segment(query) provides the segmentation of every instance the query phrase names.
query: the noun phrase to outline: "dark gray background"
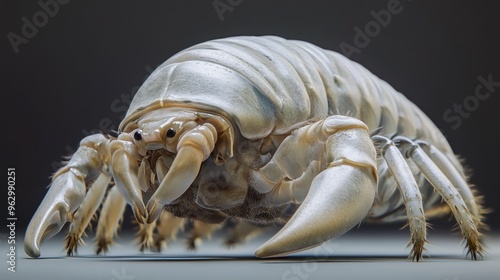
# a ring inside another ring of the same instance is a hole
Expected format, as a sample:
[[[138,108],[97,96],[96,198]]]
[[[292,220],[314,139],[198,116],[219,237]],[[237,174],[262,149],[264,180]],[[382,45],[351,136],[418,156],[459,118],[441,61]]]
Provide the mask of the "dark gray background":
[[[17,201],[18,232],[22,232],[45,194],[50,175],[55,171],[50,165],[68,153],[67,147],[76,148],[84,130],[89,131],[100,128],[100,121],[108,118],[115,129],[122,114],[120,96],[133,93],[151,70],[178,51],[205,40],[236,35],[273,35],[308,41],[324,48],[339,51],[342,41],[352,45],[356,26],[362,28],[374,18],[369,11],[387,9],[387,1],[256,1],[244,0],[231,11],[225,12],[221,21],[211,1],[72,1],[59,7],[58,13],[47,22],[27,44],[21,44],[16,55],[6,35],[11,32],[21,35],[22,17],[32,18],[42,8],[34,1],[2,1],[0,5],[1,17],[0,27],[2,54],[1,66],[3,121],[2,145],[6,154],[2,163],[4,168],[15,167],[17,172]],[[498,140],[499,124],[500,87],[486,100],[480,102],[479,107],[456,129],[443,119],[443,113],[473,94],[478,83],[478,76],[493,75],[493,80],[500,81],[499,6],[493,1],[406,1],[401,1],[402,12],[392,16],[390,24],[382,29],[361,52],[350,57],[388,82],[420,107],[443,131],[456,153],[461,154],[475,171],[471,179],[485,196],[487,206],[497,211],[499,192],[499,163],[500,156]],[[500,214],[488,214],[488,224],[494,228],[500,228]],[[444,225],[448,229],[453,223],[444,219],[430,222],[436,226]],[[7,208],[3,206],[1,212],[3,218]],[[390,226],[391,231],[399,228]]]

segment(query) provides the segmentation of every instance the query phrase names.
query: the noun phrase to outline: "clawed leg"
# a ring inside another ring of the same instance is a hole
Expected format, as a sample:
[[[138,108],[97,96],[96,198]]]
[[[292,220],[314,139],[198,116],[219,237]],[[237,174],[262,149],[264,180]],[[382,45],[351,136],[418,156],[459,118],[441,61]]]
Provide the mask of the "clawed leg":
[[[284,205],[290,203],[302,203],[307,194],[309,190],[310,185],[321,169],[321,163],[318,161],[312,161],[303,174],[298,178],[293,180],[285,178],[282,178],[267,194],[265,198],[262,202],[263,206],[278,205]]]
[[[205,223],[197,220],[193,222],[193,227],[189,233],[188,238],[186,243],[189,250],[196,250],[196,249],[200,244],[203,239],[207,239],[211,238],[212,233],[218,229],[223,225],[223,223],[217,224],[213,224]]]
[[[154,247],[155,251],[160,252],[167,247],[167,242],[170,240],[175,240],[177,235],[178,231],[182,229],[186,219],[177,217],[167,211],[163,211],[160,216],[157,223],[156,232],[154,235]]]
[[[136,235],[136,242],[138,243],[141,252],[148,250],[159,252],[166,248],[168,240],[175,240],[178,231],[183,227],[185,220],[184,218],[179,218],[164,210],[163,210],[158,219],[158,220],[152,223],[148,223],[144,224],[138,223],[138,229]]]
[[[72,255],[77,252],[77,246],[84,243],[81,236],[85,233],[85,229],[91,225],[90,223],[93,217],[95,217],[97,209],[98,209],[102,202],[106,193],[107,188],[110,182],[111,178],[108,173],[101,173],[101,174],[92,185],[87,194],[82,204],[75,214],[75,219],[71,223],[69,227],[69,231],[66,237],[65,247],[68,256]]]
[[[254,238],[263,232],[263,228],[261,225],[257,225],[244,220],[239,220],[237,224],[234,227],[230,229],[229,233],[224,242],[227,247],[232,247],[239,244],[242,244],[253,238]]]
[[[108,192],[100,212],[96,233],[96,255],[102,252],[105,253],[109,250],[109,246],[112,242],[117,233],[121,223],[123,219],[123,214],[125,210],[126,205],[126,201],[120,192],[116,187],[112,187]]]
[[[156,226],[156,222],[152,222],[154,223],[137,223],[136,236],[135,240],[138,245],[141,252],[143,252],[146,250],[150,250],[154,245],[154,230]]]
[[[422,172],[427,179],[440,194],[450,207],[461,231],[462,236],[466,241],[466,247],[473,260],[477,259],[478,255],[482,257],[483,248],[480,239],[480,234],[478,231],[474,217],[469,210],[466,204],[457,189],[450,180],[429,156],[425,152],[419,145],[406,138],[398,137],[393,140],[397,142],[404,155],[412,159]]]
[[[139,166],[138,161],[142,159],[129,134],[121,134],[118,139],[114,141],[110,146],[111,160],[111,169],[117,188],[121,193],[127,203],[131,206],[137,222],[144,223],[148,218],[146,208],[143,201],[142,195],[142,191],[145,187],[141,188],[138,176]]]
[[[422,141],[418,141],[417,143],[444,174],[457,189],[462,197],[473,218],[477,228],[480,229],[486,229],[487,227],[482,221],[484,214],[488,212],[481,207],[480,196],[474,195],[473,191],[465,179],[465,174],[459,171],[444,154],[432,145]]]
[[[186,133],[178,140],[177,149],[177,153],[173,162],[170,168],[160,184],[158,188],[152,196],[147,204],[147,222],[150,223],[156,220],[161,212],[164,205],[170,203],[182,195],[191,185],[200,171],[202,162],[208,158],[214,149],[217,141],[218,133],[216,129],[213,125],[206,123],[195,128]]]
[[[315,176],[307,193],[301,205],[283,228],[255,252],[258,257],[267,257],[284,255],[318,246],[323,242],[341,235],[363,220],[372,206],[374,199],[377,183],[376,152],[369,135],[367,126],[357,119],[344,116],[333,116],[326,119],[298,129],[284,140],[269,163],[253,175],[253,180],[261,185],[259,191],[266,192],[266,185],[268,194],[280,193],[280,199],[286,198],[290,201],[303,199],[294,195],[306,192],[302,190],[285,191],[274,189],[282,186],[290,186],[286,181],[293,181],[303,176],[308,178],[316,172],[314,167],[309,166],[315,161],[319,161],[321,172]],[[299,188],[305,184],[297,184]]]
[[[422,198],[420,191],[411,171],[405,159],[401,153],[391,140],[381,136],[375,136],[371,138],[378,147],[389,168],[390,172],[394,178],[405,205],[411,236],[409,244],[414,244],[413,245],[409,258],[418,261],[422,259],[422,254],[426,241],[426,223],[422,203]]]
[[[36,258],[40,256],[40,244],[60,231],[64,225],[82,203],[86,194],[86,182],[91,182],[102,173],[106,173],[109,159],[108,145],[110,141],[104,135],[96,134],[87,137],[82,140],[78,149],[65,166],[60,169],[55,173],[49,190],[33,217],[26,231],[24,246],[25,252],[31,257]],[[80,229],[74,229],[78,232]]]

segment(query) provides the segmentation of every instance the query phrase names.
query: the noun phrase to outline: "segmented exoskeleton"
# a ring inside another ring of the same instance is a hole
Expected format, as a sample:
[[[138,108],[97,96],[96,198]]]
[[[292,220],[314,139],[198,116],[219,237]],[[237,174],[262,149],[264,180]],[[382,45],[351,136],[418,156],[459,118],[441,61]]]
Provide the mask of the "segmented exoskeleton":
[[[479,230],[484,226],[480,198],[468,184],[464,169],[440,131],[423,112],[389,85],[358,64],[333,51],[328,51],[305,42],[267,36],[263,37],[234,37],[205,42],[179,52],[156,69],[134,97],[116,139],[95,135],[85,138],[69,162],[54,175],[51,189],[35,214],[26,234],[25,250],[31,256],[38,258],[40,241],[58,232],[75,210],[67,240],[68,255],[75,251],[77,243],[99,205],[103,203],[97,230],[98,252],[106,250],[119,225],[126,204],[131,205],[140,229],[139,238],[142,249],[153,246],[160,250],[166,239],[174,238],[177,231],[187,220],[193,221],[188,244],[193,249],[196,240],[221,227],[220,223],[235,219],[241,221],[232,231],[228,244],[237,243],[267,224],[278,222],[285,223],[281,230],[257,250],[256,255],[262,257],[283,255],[310,248],[346,232],[361,221],[386,222],[407,219],[411,235],[411,259],[420,260],[426,239],[426,219],[451,212],[454,216],[473,260],[482,253]],[[107,191],[109,182],[117,184]]]

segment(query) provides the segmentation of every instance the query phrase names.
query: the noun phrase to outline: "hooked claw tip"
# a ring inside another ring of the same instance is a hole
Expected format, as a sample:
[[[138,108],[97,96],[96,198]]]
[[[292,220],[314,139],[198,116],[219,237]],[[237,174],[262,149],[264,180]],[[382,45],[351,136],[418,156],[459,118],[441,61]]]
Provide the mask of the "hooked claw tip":
[[[264,258],[281,257],[298,252],[306,250],[313,248],[322,244],[322,242],[318,241],[311,241],[307,242],[308,245],[301,247],[293,249],[285,249],[293,246],[289,246],[289,240],[277,238],[278,237],[273,237],[265,243],[258,248],[255,252],[255,256],[259,258]]]
[[[27,254],[35,259],[40,256],[40,246],[47,240],[57,234],[72,215],[81,204],[86,192],[85,181],[80,177],[78,172],[70,169],[73,172],[68,172],[61,174],[52,182],[51,187],[33,216],[27,228],[24,247]]]
[[[67,220],[66,216],[66,212],[61,208],[60,210],[50,209],[50,208],[46,211],[42,211],[46,209],[36,212],[32,220],[28,226],[25,238],[24,247],[26,253],[30,256],[37,259],[40,255],[40,245],[45,241],[53,236],[59,232]],[[57,209],[57,204],[53,207]]]
[[[326,241],[341,235],[356,225],[364,219],[372,206],[375,194],[376,181],[368,170],[346,165],[336,166],[322,172],[315,178],[307,195],[303,202],[291,218],[278,233],[261,246],[255,253],[257,257],[275,257],[282,256],[313,248]]]
[[[158,217],[162,210],[162,204],[155,200],[152,200],[148,202],[147,208],[148,214],[148,218],[147,223],[151,223],[155,221]]]
[[[293,253],[305,250],[307,250],[314,247],[319,246],[319,244],[311,246],[303,248],[299,250],[291,251],[283,253],[284,252],[275,251],[266,247],[269,247],[266,245],[264,245],[258,248],[255,252],[255,256],[259,258],[272,258],[283,257]]]
[[[255,252],[255,256],[259,258],[266,258],[273,257],[273,255],[269,253],[266,249],[262,246],[258,248]]]
[[[38,244],[35,243],[37,242],[26,242],[25,240],[24,248],[25,252],[31,257],[34,258],[38,258],[40,255],[40,250]]]
[[[148,212],[143,204],[139,206],[135,203],[133,205],[133,211],[137,222],[143,224],[147,222],[148,218]]]

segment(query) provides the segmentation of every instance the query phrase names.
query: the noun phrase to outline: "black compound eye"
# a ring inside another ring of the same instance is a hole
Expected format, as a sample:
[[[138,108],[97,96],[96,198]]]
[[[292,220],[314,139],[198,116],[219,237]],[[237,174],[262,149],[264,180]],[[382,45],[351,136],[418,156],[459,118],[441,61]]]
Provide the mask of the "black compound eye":
[[[176,134],[176,133],[175,129],[171,128],[169,128],[166,134],[167,139],[168,138],[171,138],[175,136]]]
[[[140,131],[136,131],[133,136],[136,141],[141,141],[142,139],[142,135]]]

